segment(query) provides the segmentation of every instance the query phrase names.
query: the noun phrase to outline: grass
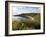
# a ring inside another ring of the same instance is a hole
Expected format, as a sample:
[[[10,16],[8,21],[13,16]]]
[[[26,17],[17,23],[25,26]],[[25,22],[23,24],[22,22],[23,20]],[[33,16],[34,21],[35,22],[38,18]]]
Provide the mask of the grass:
[[[15,20],[16,21],[12,21],[12,30],[26,30],[31,29],[29,30],[34,29],[40,29],[40,14],[36,13],[38,14],[32,13],[34,14],[27,14],[25,15],[31,16],[36,20],[32,21],[28,21],[20,22],[22,21],[19,22]]]

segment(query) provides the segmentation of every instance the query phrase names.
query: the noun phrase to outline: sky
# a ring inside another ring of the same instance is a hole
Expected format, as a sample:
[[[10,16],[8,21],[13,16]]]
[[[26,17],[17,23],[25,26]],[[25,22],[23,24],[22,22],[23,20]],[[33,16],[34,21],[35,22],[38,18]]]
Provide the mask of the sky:
[[[22,6],[16,6],[14,7],[13,8],[13,13],[11,14],[16,15],[24,13],[40,13],[40,7],[34,7]]]

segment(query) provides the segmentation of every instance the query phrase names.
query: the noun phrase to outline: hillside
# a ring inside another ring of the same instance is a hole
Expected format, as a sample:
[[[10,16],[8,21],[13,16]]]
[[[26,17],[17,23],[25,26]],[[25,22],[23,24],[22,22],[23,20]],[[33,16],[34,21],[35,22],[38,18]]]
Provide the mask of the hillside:
[[[12,22],[12,30],[22,30],[33,29],[40,29],[40,13],[27,13],[29,14],[25,14],[15,15],[13,16],[22,16],[20,17],[24,16],[23,17],[31,16],[27,18],[29,19],[26,19],[24,22],[23,20],[25,19],[21,19],[21,21],[19,21],[19,22],[15,20],[13,21]],[[30,17],[34,18],[34,20],[32,22],[30,18]],[[19,19],[18,18],[18,20],[19,20]],[[23,21],[23,22],[22,23],[22,21]]]

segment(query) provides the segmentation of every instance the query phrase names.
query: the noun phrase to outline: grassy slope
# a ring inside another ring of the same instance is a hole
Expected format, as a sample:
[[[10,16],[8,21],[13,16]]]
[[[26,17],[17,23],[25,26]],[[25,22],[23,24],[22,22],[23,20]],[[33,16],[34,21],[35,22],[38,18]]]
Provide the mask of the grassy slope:
[[[16,21],[12,21],[12,28],[13,30],[38,29],[40,28],[40,14],[37,13],[26,14],[26,15],[28,15],[28,16],[32,16],[33,18],[35,18],[35,21],[29,23],[27,23],[27,21],[24,22],[16,22]],[[22,15],[25,15],[25,14],[22,14]],[[26,22],[26,23],[25,23]]]

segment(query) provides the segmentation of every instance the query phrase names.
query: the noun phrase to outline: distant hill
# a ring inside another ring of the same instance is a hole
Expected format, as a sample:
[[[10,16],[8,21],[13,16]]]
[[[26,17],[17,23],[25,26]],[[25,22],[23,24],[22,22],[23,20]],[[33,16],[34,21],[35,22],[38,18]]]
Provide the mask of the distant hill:
[[[40,13],[22,13],[24,14],[14,15],[15,16],[27,16],[25,15],[31,16],[40,15]]]

